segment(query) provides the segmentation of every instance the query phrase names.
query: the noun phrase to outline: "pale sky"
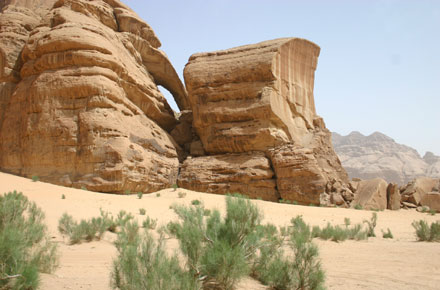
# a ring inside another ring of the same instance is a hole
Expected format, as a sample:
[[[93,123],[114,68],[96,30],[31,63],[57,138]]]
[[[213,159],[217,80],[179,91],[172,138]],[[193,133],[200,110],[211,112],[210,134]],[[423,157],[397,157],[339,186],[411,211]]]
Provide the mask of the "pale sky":
[[[345,135],[353,131],[359,131],[365,135],[380,131],[401,143],[417,149],[422,156],[429,150],[440,156],[440,0],[399,1],[391,0],[312,1],[274,0],[173,0],[148,1],[132,0],[122,0],[128,5],[144,20],[151,25],[162,43],[161,49],[166,53],[183,80],[183,69],[192,53],[218,50],[283,37],[303,37],[322,47],[315,76],[315,100],[317,113],[323,117],[329,130]],[[177,110],[172,97],[168,95],[169,103]]]

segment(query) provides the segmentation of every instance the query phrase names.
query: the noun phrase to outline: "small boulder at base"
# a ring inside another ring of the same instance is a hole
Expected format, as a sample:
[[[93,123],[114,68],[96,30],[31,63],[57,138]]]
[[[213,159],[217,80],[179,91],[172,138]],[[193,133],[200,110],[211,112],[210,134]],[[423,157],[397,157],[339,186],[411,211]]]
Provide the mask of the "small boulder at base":
[[[359,205],[366,209],[372,209],[383,210],[387,208],[387,191],[388,183],[384,180],[380,178],[373,179],[360,181],[358,189],[356,192],[356,196],[352,203],[352,207]]]

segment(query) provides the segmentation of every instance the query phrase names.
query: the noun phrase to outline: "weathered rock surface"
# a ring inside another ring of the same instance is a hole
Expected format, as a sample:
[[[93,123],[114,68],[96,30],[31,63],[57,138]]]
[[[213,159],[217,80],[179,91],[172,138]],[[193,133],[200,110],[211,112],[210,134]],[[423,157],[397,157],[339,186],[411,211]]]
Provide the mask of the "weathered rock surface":
[[[329,131],[325,127],[323,120],[316,113],[313,94],[314,76],[320,48],[307,40],[295,38],[283,38],[239,47],[226,50],[192,55],[184,71],[184,75],[190,103],[193,111],[193,125],[207,154],[219,155],[229,153],[238,154],[257,151],[265,153],[270,159],[275,172],[278,191],[283,199],[294,200],[303,203],[320,204],[320,195],[325,192],[327,182],[333,179],[339,180],[343,183],[347,183],[347,176],[332,148]],[[185,167],[180,171],[186,174],[193,167]],[[197,185],[190,183],[186,185],[191,189],[196,189]],[[196,162],[194,157],[191,162]]]
[[[390,183],[387,188],[387,209],[394,210],[399,210],[401,206],[401,197],[399,188],[397,184],[391,183]]]
[[[422,159],[416,150],[408,146],[396,143],[393,139],[381,133],[376,132],[368,136],[365,136],[358,132],[353,132],[346,136],[342,136],[336,133],[332,134],[334,148],[347,172],[351,178],[357,177],[363,179],[382,178],[389,182],[392,182],[401,185],[405,184],[417,177],[426,176],[434,178],[440,178],[440,158],[428,151]]]
[[[435,179],[426,177],[419,177],[409,183],[401,189],[401,195],[403,201],[411,203],[415,205],[421,205],[421,201],[427,193],[432,192],[438,192],[440,181],[439,179]]]
[[[179,177],[178,183],[179,187],[188,188],[198,191],[222,194],[231,193],[243,193],[252,198],[260,197],[265,200],[274,201],[278,201],[279,197],[276,188],[276,183],[274,179],[274,173],[270,166],[270,162],[262,152],[251,152],[239,154],[228,154],[208,156],[186,159],[183,163]]]
[[[379,210],[383,210],[387,208],[387,191],[388,183],[384,180],[380,178],[376,178],[369,180],[364,180],[359,183],[359,186],[354,199],[351,205],[354,207],[355,205],[359,205],[366,209],[372,210],[373,209]]]
[[[422,206],[426,206],[435,211],[440,212],[440,193],[438,192],[429,192],[425,194],[421,200],[420,203]]]
[[[277,188],[281,197],[285,200],[297,201],[302,204],[320,204],[320,197],[325,191],[327,180],[320,169],[317,161],[313,154],[313,150],[291,145],[287,145],[269,150],[269,155],[276,173],[277,181]]]
[[[59,184],[78,187],[85,186],[93,190],[109,192],[138,191],[150,192],[175,184],[179,164],[176,150],[178,146],[167,132],[171,131],[177,123],[174,113],[157,87],[161,85],[171,91],[182,109],[187,109],[186,92],[174,69],[163,52],[158,49],[160,43],[152,29],[131,10],[118,0],[95,1],[67,0],[51,1],[47,1],[47,7],[53,7],[42,17],[27,9],[39,1],[10,1],[13,5],[6,6],[0,16],[1,101],[0,106],[0,166],[2,170],[26,176],[37,175],[43,180]]]

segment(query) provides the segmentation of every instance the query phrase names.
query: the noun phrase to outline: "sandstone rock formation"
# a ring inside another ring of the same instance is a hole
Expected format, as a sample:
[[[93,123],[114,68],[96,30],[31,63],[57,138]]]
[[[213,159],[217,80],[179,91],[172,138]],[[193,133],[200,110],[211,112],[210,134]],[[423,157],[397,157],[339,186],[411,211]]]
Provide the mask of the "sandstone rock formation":
[[[294,200],[304,204],[321,204],[320,197],[326,193],[326,184],[334,180],[347,183],[347,176],[331,146],[330,135],[322,119],[316,113],[313,93],[314,75],[320,48],[307,40],[295,38],[283,38],[221,51],[193,54],[185,68],[184,74],[189,100],[193,113],[193,125],[207,154],[227,158],[231,152],[235,156],[247,156],[248,152],[263,152],[260,158],[265,159],[264,164],[271,164],[277,186],[273,197],[264,197],[271,200],[277,197],[276,189],[282,199]],[[207,182],[204,186],[209,192],[224,193],[230,190],[223,187],[209,187],[209,180],[188,182],[183,176],[192,176],[204,159],[201,157],[188,159],[181,170],[179,185],[198,190],[201,182]],[[226,176],[225,183],[234,180],[236,172]],[[211,158],[211,166],[218,167],[225,166]],[[253,192],[259,189],[251,184],[248,191]],[[243,175],[247,174],[240,168]],[[248,192],[239,190],[242,194]]]
[[[387,190],[388,184],[385,180],[379,178],[368,180],[360,181],[358,189],[356,192],[356,196],[352,203],[352,206],[359,205],[366,209],[373,210],[371,209],[379,210],[383,210],[387,208]]]
[[[174,113],[157,87],[161,85],[171,91],[182,110],[189,108],[185,89],[174,69],[164,53],[158,49],[160,42],[149,25],[142,21],[133,11],[117,0],[101,0],[95,1],[75,0],[39,1],[11,0],[3,3],[0,18],[0,87],[0,169],[25,176],[37,175],[43,180],[68,186],[85,187],[92,190],[111,192],[138,191],[150,192],[173,185],[177,177],[179,163],[176,151],[179,147],[168,133],[172,131],[177,123]]]
[[[415,149],[401,144],[396,143],[393,139],[381,133],[376,132],[368,136],[365,136],[358,132],[353,132],[346,136],[342,136],[336,133],[332,133],[332,139],[335,150],[339,157],[344,167],[351,178],[355,177],[363,179],[382,178],[387,181],[403,185],[417,177],[426,176],[434,178],[440,178],[440,158],[428,151],[422,159]]]
[[[189,95],[167,57],[159,48],[161,44],[151,27],[140,19],[133,11],[118,0],[8,0],[0,3],[0,170],[26,176],[38,175],[42,180],[67,186],[82,187],[97,191],[120,193],[128,191],[151,192],[177,183],[185,188],[218,193],[236,192],[273,201],[281,198],[305,204],[323,204],[331,201],[344,206],[353,199],[353,188],[349,186],[347,175],[331,145],[331,136],[322,119],[316,114],[313,92],[315,71],[320,48],[308,40],[293,38],[278,39],[217,52],[192,55],[184,73]],[[172,93],[182,113],[176,116],[159,90],[158,85],[164,86]]]
[[[406,202],[411,203],[417,206],[420,205],[429,205],[420,203],[427,193],[434,192],[439,192],[440,180],[436,179],[424,177],[419,177],[421,178],[417,178],[409,183],[401,189],[401,193],[402,201]],[[431,199],[426,199],[429,200]]]
[[[393,210],[397,210],[400,209],[401,205],[401,196],[399,188],[397,184],[391,183],[390,183],[387,188],[387,209]]]

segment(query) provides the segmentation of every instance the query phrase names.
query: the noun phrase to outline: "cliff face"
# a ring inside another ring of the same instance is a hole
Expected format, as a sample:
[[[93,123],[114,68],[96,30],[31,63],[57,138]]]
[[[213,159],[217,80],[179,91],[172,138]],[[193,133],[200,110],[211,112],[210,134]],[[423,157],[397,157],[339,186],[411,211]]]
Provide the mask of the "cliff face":
[[[365,136],[358,132],[353,132],[346,136],[342,136],[333,132],[333,145],[344,167],[347,171],[350,177],[355,177],[363,179],[367,179],[380,177],[389,182],[393,182],[402,185],[407,183],[417,177],[424,176],[435,178],[440,178],[440,157],[428,152],[422,159],[415,149],[401,144],[396,143],[393,139],[381,133],[376,132],[368,136]]]
[[[314,75],[320,48],[307,40],[295,38],[285,38],[214,52],[193,54],[185,68],[184,75],[194,119],[193,124],[205,151],[213,158],[221,160],[230,154],[245,154],[249,152],[263,152],[265,157],[261,160],[261,169],[268,163],[272,165],[273,175],[277,185],[272,199],[281,198],[294,200],[304,203],[320,204],[320,195],[325,193],[327,184],[336,180],[347,182],[347,176],[331,146],[329,132],[325,127],[323,120],[316,114],[313,95]],[[195,189],[210,180],[194,180],[190,182],[181,178],[180,183]],[[196,157],[184,162],[183,175],[192,175],[185,170],[192,170],[192,163],[200,163]],[[249,184],[236,191],[246,193],[246,188],[251,187],[250,191],[258,192],[261,182],[254,185]],[[224,187],[220,185],[210,191],[222,193]],[[262,175],[267,178],[266,171]],[[230,182],[225,179],[222,183]],[[211,159],[212,164],[217,161]]]
[[[167,57],[159,48],[161,44],[151,27],[140,19],[133,11],[118,0],[59,0],[55,1],[7,0],[0,3],[0,170],[25,176],[38,175],[41,180],[67,186],[82,187],[97,191],[120,193],[131,191],[151,192],[176,184],[189,189],[219,193],[236,192],[275,201],[281,198],[306,204],[321,204],[329,200],[332,190],[351,198],[352,192],[347,186],[347,176],[332,148],[330,134],[321,118],[316,114],[313,92],[315,71],[320,50],[318,46],[307,40],[295,38],[278,39],[221,51],[192,55],[184,73],[189,95]],[[162,85],[171,92],[182,112],[176,117],[157,86]]]
[[[26,176],[37,175],[43,180],[63,185],[79,187],[85,186],[92,190],[111,192],[136,191],[149,192],[170,186],[175,183],[179,165],[175,143],[167,132],[172,130],[177,122],[171,109],[157,87],[158,83],[173,92],[178,103],[185,109],[186,93],[184,87],[164,53],[159,50],[160,42],[150,27],[131,10],[119,1],[113,0],[99,1],[59,0],[44,13],[35,14],[32,8],[36,1],[11,1],[13,5],[5,6],[1,14],[0,49],[2,61],[0,123],[0,166],[2,170]]]

